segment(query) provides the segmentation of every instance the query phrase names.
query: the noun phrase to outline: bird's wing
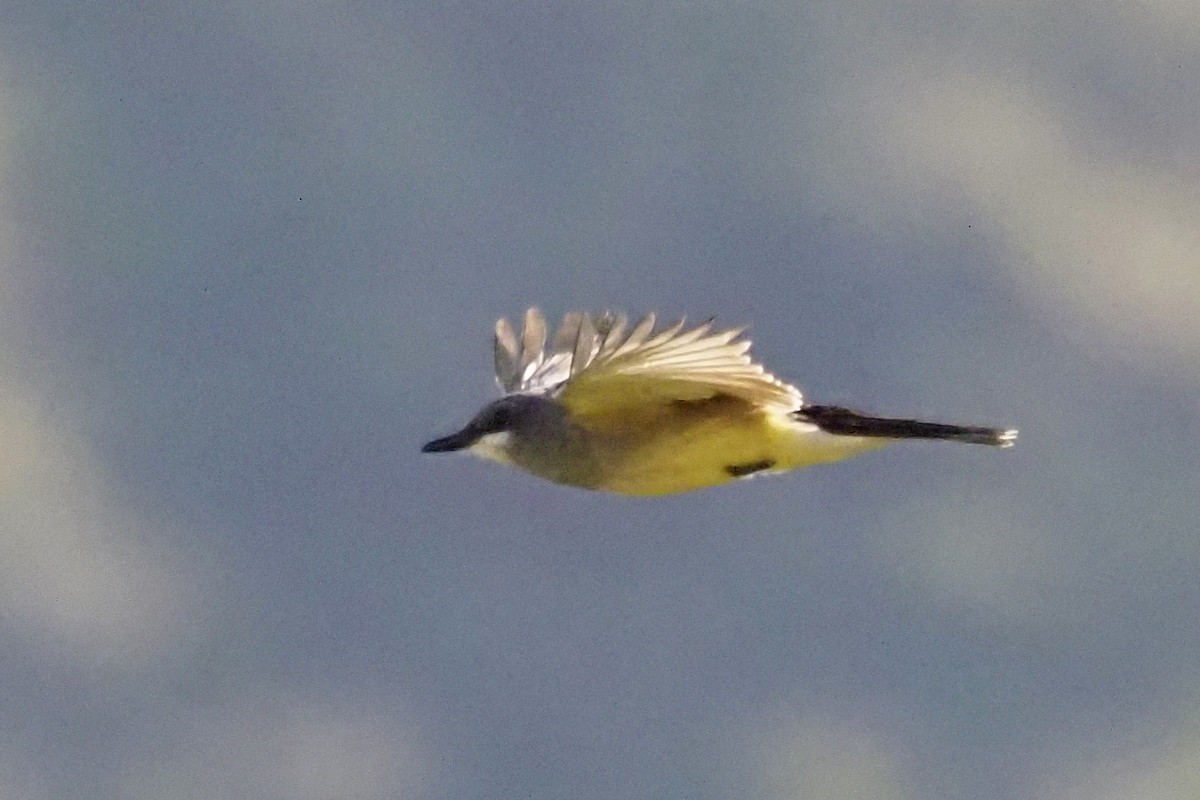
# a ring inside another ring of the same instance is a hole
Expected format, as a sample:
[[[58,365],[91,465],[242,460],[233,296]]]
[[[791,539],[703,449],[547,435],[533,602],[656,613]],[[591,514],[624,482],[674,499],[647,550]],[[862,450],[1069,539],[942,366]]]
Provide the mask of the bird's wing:
[[[749,357],[750,341],[739,339],[742,329],[713,332],[711,323],[685,330],[683,320],[656,332],[654,314],[646,315],[630,329],[625,315],[607,313],[597,318],[585,313],[568,314],[556,333],[549,353],[545,352],[546,330],[544,318],[535,308],[526,313],[523,332],[519,340],[506,319],[497,322],[496,339],[497,380],[506,391],[551,392],[574,414],[583,416],[616,413],[629,407],[667,404],[673,401],[700,400],[724,394],[756,405],[795,410],[803,401],[799,390],[777,379]]]
[[[544,316],[537,308],[529,308],[525,314],[520,336],[505,317],[498,320],[495,327],[494,351],[496,380],[501,390],[507,393],[522,392],[536,394],[549,392],[567,380],[570,376],[572,355],[583,315],[577,313],[567,315],[555,336],[550,353],[546,353],[547,328]]]

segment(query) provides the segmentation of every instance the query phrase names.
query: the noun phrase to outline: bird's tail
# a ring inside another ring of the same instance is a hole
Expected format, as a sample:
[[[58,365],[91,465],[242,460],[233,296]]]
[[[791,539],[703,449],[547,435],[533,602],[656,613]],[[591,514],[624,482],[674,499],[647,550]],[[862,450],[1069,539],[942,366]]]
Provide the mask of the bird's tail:
[[[796,419],[814,424],[827,433],[850,436],[904,439],[936,439],[1005,447],[1012,447],[1017,437],[1017,430],[945,424],[908,419],[885,418],[866,415],[843,407],[816,405],[805,405],[794,413]]]

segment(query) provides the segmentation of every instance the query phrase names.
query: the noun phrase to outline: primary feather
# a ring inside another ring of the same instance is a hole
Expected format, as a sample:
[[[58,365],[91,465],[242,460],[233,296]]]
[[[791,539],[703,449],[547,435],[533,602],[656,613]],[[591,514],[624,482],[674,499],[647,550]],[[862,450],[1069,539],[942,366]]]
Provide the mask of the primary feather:
[[[551,349],[547,352],[545,318],[535,307],[526,312],[520,338],[506,319],[499,320],[496,327],[496,378],[505,393],[552,394],[575,415],[603,414],[636,405],[705,399],[720,394],[789,412],[803,405],[800,390],[775,378],[749,356],[751,341],[740,339],[743,329],[713,331],[711,321],[687,330],[683,319],[657,332],[655,314],[647,314],[628,331],[627,317],[609,312],[598,317],[576,312],[566,315],[554,337]]]

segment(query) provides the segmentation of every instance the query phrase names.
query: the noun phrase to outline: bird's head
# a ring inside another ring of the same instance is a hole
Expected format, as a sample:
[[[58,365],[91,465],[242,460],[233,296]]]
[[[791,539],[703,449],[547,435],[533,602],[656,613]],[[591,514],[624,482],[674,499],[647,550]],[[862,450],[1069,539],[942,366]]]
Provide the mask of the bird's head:
[[[483,457],[505,462],[511,461],[508,453],[521,439],[536,436],[539,432],[548,433],[563,416],[562,408],[552,400],[539,396],[512,393],[488,404],[461,430],[451,435],[428,442],[421,448],[425,453],[469,450]]]

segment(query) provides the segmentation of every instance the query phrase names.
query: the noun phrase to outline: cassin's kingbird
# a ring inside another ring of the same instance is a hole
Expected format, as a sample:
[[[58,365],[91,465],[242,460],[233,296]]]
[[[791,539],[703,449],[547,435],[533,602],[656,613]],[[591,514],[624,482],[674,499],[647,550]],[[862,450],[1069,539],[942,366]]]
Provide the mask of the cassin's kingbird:
[[[498,320],[495,330],[495,376],[505,395],[485,406],[460,432],[425,444],[423,452],[466,450],[558,483],[632,495],[659,495],[693,490],[761,473],[778,472],[840,459],[905,439],[938,439],[1006,447],[1013,445],[1018,431],[869,416],[838,406],[806,404],[799,389],[778,380],[749,357],[750,341],[739,338],[743,329],[713,332],[711,323],[685,330],[683,321],[656,332],[654,314],[648,314],[629,330],[625,315],[567,313],[547,353],[547,327],[542,313],[534,308],[526,312],[520,339],[506,318]]]

